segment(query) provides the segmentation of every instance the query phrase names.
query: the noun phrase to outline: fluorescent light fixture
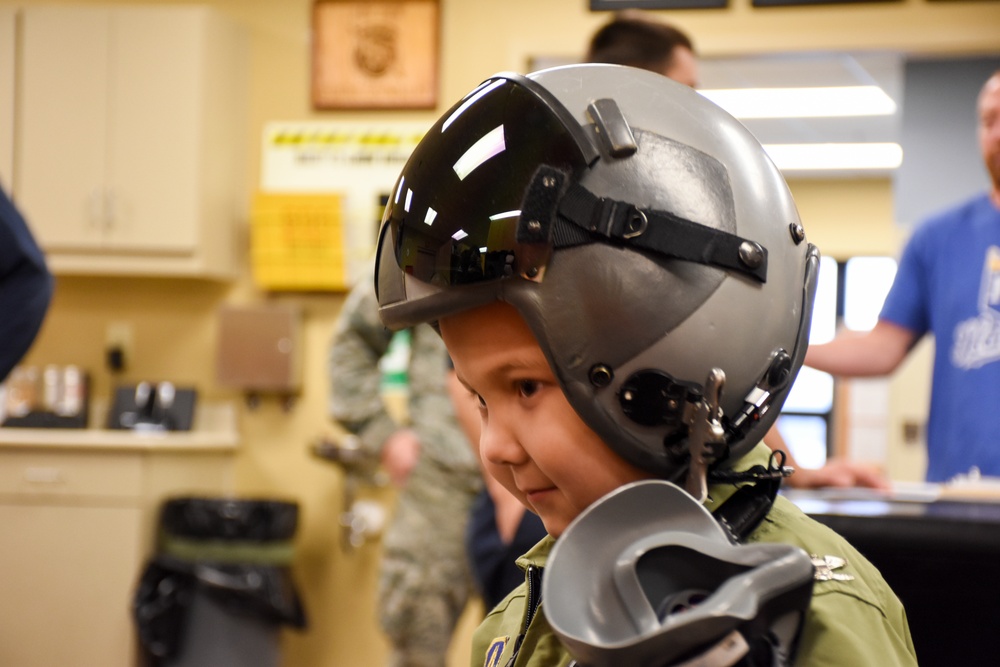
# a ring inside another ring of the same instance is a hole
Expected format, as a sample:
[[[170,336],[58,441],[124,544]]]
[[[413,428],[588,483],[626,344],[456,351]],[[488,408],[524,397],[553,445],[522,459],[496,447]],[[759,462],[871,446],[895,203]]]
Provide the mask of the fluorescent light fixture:
[[[452,167],[460,180],[464,180],[469,174],[489,159],[505,150],[504,128],[501,124],[476,141],[458,160]]]
[[[819,273],[813,307],[809,338],[809,344],[819,344],[831,341],[836,334],[837,322],[837,311],[838,271],[837,260],[827,255],[822,255],[819,261]]]
[[[520,216],[521,210],[513,210],[492,215],[488,218],[492,221],[495,221],[503,219],[511,218]]]
[[[461,229],[460,229],[452,235],[452,239],[456,241],[460,241],[468,236],[468,233]]]
[[[466,110],[478,100],[489,92],[502,85],[506,82],[504,79],[499,79],[491,83],[487,82],[483,83],[468,95],[460,107],[453,112],[444,122],[441,129],[442,133],[447,130],[452,123]]]
[[[879,86],[845,86],[837,87],[757,88],[700,90],[701,94],[739,119],[761,118],[828,117],[840,117],[886,115],[895,114],[897,107],[895,103]]]
[[[863,170],[889,170],[898,168],[902,161],[902,147],[896,143],[819,143],[815,144],[767,144],[763,146],[765,150],[780,171]]]
[[[427,225],[432,225],[435,219],[436,219],[437,213],[434,209],[429,207],[425,215],[424,222]]]
[[[894,280],[897,270],[897,261],[891,257],[853,257],[847,261],[844,288],[844,324],[846,328],[855,331],[867,331],[872,329],[876,324],[884,302]]]

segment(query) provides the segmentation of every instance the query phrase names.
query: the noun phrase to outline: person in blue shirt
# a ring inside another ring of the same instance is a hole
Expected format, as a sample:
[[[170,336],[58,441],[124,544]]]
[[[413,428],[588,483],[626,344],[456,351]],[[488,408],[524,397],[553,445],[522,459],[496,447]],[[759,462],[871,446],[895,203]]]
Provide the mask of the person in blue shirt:
[[[882,376],[894,372],[925,333],[935,336],[935,355],[927,435],[928,459],[926,479],[932,482],[943,482],[976,467],[983,475],[1000,476],[1000,359],[1000,69],[985,82],[977,100],[979,145],[990,182],[989,190],[949,210],[932,217],[914,231],[901,256],[898,271],[874,329],[862,335],[842,334],[829,343],[810,347],[804,362],[810,366],[840,376]]]

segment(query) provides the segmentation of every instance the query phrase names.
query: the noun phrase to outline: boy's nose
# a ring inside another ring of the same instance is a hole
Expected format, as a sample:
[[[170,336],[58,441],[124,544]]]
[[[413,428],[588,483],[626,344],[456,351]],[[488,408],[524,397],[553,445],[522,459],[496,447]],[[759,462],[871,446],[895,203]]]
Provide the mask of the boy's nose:
[[[515,431],[506,422],[491,415],[489,419],[482,426],[480,441],[480,455],[487,461],[496,465],[510,465],[524,462],[527,457],[516,436]]]

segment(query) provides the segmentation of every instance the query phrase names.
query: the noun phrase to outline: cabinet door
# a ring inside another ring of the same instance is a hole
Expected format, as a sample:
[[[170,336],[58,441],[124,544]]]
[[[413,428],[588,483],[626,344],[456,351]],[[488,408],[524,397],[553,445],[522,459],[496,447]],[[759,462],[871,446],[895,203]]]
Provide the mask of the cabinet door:
[[[105,222],[104,211],[108,107],[107,103],[110,15],[106,9],[62,6],[26,8],[22,17],[22,59],[18,110],[19,140],[13,185],[15,198],[43,246],[48,250],[93,248],[101,246]]]
[[[136,508],[0,504],[0,661],[0,665],[23,667],[83,666],[122,667],[134,664],[135,630],[129,614],[132,595],[142,564],[138,555],[140,511]]]
[[[242,188],[240,146],[246,135],[242,122],[245,58],[241,57],[243,36],[237,26],[205,6],[150,5],[72,6],[34,6],[24,9],[15,134],[16,140],[13,192],[47,253],[53,272],[116,275],[176,275],[229,278],[235,269],[233,227]]]
[[[13,168],[14,110],[16,39],[16,8],[0,6],[0,185],[9,193],[11,192]]]
[[[108,184],[109,188],[110,228],[105,240],[108,248],[166,253],[192,253],[198,242],[199,206],[201,187],[200,142],[212,142],[199,132],[202,86],[203,15],[197,8],[153,7],[117,7],[112,11],[111,74]]]

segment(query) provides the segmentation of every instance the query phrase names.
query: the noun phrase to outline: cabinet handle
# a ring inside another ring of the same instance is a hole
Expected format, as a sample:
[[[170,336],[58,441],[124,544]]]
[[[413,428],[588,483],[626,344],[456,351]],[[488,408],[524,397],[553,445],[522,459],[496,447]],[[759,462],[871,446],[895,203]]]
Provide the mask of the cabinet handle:
[[[91,191],[89,198],[88,205],[88,223],[91,228],[101,228],[104,224],[104,202],[105,196],[103,190],[100,189]]]
[[[30,484],[41,485],[52,485],[64,482],[61,469],[53,467],[28,467],[24,469],[23,476],[24,480]]]
[[[106,193],[106,199],[105,214],[103,228],[108,231],[113,230],[117,216],[117,197],[114,190],[109,189]]]

